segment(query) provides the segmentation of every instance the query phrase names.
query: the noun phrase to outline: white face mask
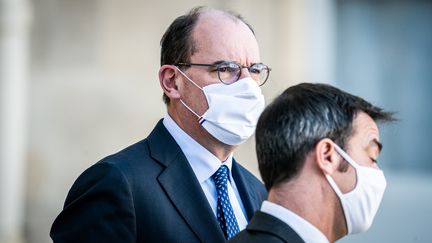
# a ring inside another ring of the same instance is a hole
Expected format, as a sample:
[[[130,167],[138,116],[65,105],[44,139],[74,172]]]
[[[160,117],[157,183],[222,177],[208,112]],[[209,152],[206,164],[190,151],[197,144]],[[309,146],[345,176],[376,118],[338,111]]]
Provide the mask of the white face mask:
[[[256,82],[250,77],[239,80],[232,84],[228,85],[221,83],[212,84],[201,88],[197,84],[184,74],[181,70],[177,68],[187,79],[197,87],[202,90],[206,98],[209,108],[203,115],[199,115],[181,100],[182,104],[195,115],[199,118],[198,121],[210,134],[223,143],[230,145],[238,145],[245,141],[254,133],[258,119],[264,108],[265,102],[260,88]]]
[[[386,186],[386,180],[382,171],[382,170],[372,168],[358,165],[346,152],[344,152],[338,145],[334,144],[336,150],[350,165],[354,167],[357,175],[357,184],[353,190],[345,194],[342,193],[336,183],[329,175],[325,175],[331,186],[336,193],[340,200],[344,213],[347,225],[348,234],[354,234],[366,231],[371,225],[381,202]]]

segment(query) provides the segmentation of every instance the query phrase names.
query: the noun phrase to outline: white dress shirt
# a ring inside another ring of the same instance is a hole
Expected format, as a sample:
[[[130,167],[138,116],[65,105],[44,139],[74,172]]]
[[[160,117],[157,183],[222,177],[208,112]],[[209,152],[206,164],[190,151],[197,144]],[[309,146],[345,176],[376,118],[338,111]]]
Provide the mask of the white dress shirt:
[[[229,169],[229,174],[228,193],[231,204],[240,229],[241,230],[245,228],[248,223],[245,216],[246,214],[238,191],[232,176],[232,154],[230,154],[227,160],[222,162],[209,151],[198,143],[180,128],[172,118],[167,114],[163,121],[164,126],[173,137],[185,155],[211,207],[215,216],[217,217],[217,194],[215,184],[212,178],[212,176],[219,168],[222,164],[227,166]]]
[[[265,213],[269,214],[279,219],[287,224],[307,243],[330,243],[326,237],[322,232],[313,225],[304,219],[288,209],[272,202],[268,201],[264,201],[261,207],[261,211]]]

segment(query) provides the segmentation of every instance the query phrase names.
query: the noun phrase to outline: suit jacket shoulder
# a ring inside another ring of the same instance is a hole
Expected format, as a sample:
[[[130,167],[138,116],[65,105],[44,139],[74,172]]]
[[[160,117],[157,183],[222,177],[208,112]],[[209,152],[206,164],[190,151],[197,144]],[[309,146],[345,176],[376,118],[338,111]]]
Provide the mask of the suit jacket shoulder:
[[[117,153],[103,159],[82,173],[75,182],[69,192],[65,202],[64,208],[53,223],[50,234],[54,242],[201,242],[224,242],[223,234],[194,173],[182,151],[175,141],[160,121],[147,138]],[[236,163],[233,167],[233,176],[248,215],[253,215],[254,211],[258,209],[263,199],[263,185],[240,165]]]
[[[249,224],[246,229],[242,231],[228,242],[233,243],[244,243],[248,242],[267,243],[304,243],[300,236],[288,225],[284,222],[273,216],[260,211],[257,211]]]

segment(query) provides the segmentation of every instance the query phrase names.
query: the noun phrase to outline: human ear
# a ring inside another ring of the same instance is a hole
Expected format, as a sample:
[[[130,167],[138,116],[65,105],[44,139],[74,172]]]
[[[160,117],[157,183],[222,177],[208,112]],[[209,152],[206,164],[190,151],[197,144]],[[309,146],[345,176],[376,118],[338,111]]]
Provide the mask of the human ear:
[[[160,67],[159,72],[159,77],[160,85],[163,90],[164,93],[171,99],[179,99],[180,97],[180,93],[178,92],[178,88],[176,82],[176,71],[174,66],[170,65],[164,65]]]
[[[315,147],[315,152],[316,162],[318,166],[324,173],[325,174],[332,175],[338,168],[340,163],[340,159],[337,155],[337,153],[335,153],[334,144],[332,140],[327,138],[323,138],[325,139],[320,140]]]

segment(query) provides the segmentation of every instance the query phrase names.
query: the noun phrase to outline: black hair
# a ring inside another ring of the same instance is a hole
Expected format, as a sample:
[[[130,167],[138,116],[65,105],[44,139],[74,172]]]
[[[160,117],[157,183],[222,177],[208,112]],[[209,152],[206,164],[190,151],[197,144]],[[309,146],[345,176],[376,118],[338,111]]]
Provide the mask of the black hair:
[[[347,140],[353,133],[352,123],[357,113],[361,111],[366,113],[375,121],[394,121],[393,113],[384,111],[361,98],[350,94],[328,84],[321,84],[303,83],[288,88],[269,105],[265,109],[259,119],[256,131],[256,149],[260,173],[267,189],[277,185],[294,177],[303,166],[306,156],[322,138],[329,138],[343,148]]]

